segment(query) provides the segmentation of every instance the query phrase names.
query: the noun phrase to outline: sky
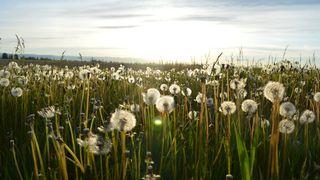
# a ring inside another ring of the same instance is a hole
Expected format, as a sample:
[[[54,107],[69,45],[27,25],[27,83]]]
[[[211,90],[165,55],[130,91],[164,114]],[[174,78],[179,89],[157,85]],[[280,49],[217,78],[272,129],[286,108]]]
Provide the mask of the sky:
[[[210,54],[215,55],[223,52],[224,56],[233,57],[238,56],[241,47],[245,58],[260,59],[270,57],[281,57],[286,47],[289,46],[286,55],[289,58],[309,57],[320,53],[320,0],[287,0],[283,1],[273,0],[224,0],[188,0],[134,0],[110,0],[106,1],[98,0],[54,0],[0,0],[0,52],[13,52],[16,43],[15,33],[24,38],[26,45],[25,53],[32,54],[58,55],[66,49],[66,55],[76,55],[80,53],[84,56],[104,56],[140,58],[155,61],[162,60],[187,62]]]

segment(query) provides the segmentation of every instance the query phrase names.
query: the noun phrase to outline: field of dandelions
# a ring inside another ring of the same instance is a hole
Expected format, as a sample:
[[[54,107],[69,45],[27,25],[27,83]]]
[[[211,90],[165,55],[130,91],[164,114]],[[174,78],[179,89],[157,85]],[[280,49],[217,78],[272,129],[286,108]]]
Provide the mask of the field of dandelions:
[[[320,108],[320,71],[314,66],[284,61],[259,67],[247,67],[215,63],[209,63],[200,68],[172,69],[159,70],[153,68],[133,69],[123,66],[102,68],[98,66],[64,67],[31,64],[23,65],[13,61],[1,67],[0,74],[1,107],[0,112],[1,123],[0,140],[0,179],[7,179],[171,179],[320,179],[320,126],[319,122]]]

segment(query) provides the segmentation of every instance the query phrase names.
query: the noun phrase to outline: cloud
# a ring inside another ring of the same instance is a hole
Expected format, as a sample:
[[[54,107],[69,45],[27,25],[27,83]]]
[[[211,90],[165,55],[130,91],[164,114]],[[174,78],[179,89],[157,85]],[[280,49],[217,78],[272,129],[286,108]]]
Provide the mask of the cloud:
[[[99,26],[100,29],[122,29],[135,28],[140,26],[138,25],[124,25],[122,26]]]
[[[94,16],[98,18],[109,19],[124,19],[133,18],[137,18],[152,17],[152,15],[148,14],[102,14],[100,15],[99,15]]]
[[[188,15],[190,16],[186,16],[175,19],[175,20],[182,21],[201,21],[218,22],[233,22],[237,21],[237,18],[233,16],[225,16],[209,15]]]

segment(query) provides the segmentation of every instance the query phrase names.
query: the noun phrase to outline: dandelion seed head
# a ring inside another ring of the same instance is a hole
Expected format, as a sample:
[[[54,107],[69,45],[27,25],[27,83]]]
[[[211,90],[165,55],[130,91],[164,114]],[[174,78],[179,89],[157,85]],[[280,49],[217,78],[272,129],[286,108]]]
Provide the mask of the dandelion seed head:
[[[315,113],[313,111],[309,110],[305,110],[300,117],[300,124],[304,124],[311,123],[315,120]]]
[[[195,99],[196,102],[200,104],[200,103],[205,102],[206,102],[206,96],[201,93],[198,93],[198,94]]]
[[[51,106],[43,108],[39,111],[38,112],[38,113],[41,117],[49,119],[55,117],[56,111],[54,106]]]
[[[281,101],[283,98],[285,93],[285,89],[282,83],[277,82],[269,81],[264,88],[264,95],[269,101],[273,102],[277,101]]]
[[[82,80],[90,79],[91,78],[91,74],[92,74],[90,70],[86,69],[81,69],[83,70],[80,70],[79,74],[79,78]]]
[[[134,115],[130,112],[129,111],[116,109],[114,113],[111,115],[110,122],[110,129],[116,129],[119,131],[123,131],[127,132],[132,130],[136,125],[136,119]]]
[[[159,98],[156,103],[156,107],[159,112],[164,113],[171,113],[173,110],[175,106],[174,98],[171,96],[163,96]]]
[[[281,104],[279,110],[280,115],[286,118],[292,118],[293,116],[296,112],[296,107],[290,102],[285,102]]]
[[[139,112],[140,110],[140,106],[137,104],[134,104],[130,105],[130,110],[133,112]]]
[[[11,90],[11,92],[12,96],[17,97],[21,97],[23,93],[23,90],[19,87],[13,87]]]
[[[143,98],[144,102],[148,105],[151,105],[156,104],[157,101],[160,97],[160,93],[157,89],[153,88],[151,88],[147,90],[147,93],[142,93]]]
[[[233,114],[236,110],[236,106],[234,102],[230,101],[223,101],[225,102],[221,103],[221,110],[224,115],[229,115]]]
[[[294,122],[287,119],[283,119],[285,120],[281,120],[279,123],[279,132],[287,134],[291,134],[294,130],[295,129],[295,125]]]
[[[241,105],[241,109],[245,112],[251,114],[255,113],[258,107],[258,105],[255,101],[250,99],[247,99],[243,101]]]
[[[166,84],[161,84],[160,86],[160,90],[164,92],[168,90],[168,85]]]
[[[318,92],[314,94],[314,99],[316,102],[320,102],[320,92]]]
[[[169,88],[169,90],[171,94],[175,95],[179,94],[181,90],[180,86],[179,86],[176,84],[172,84]]]
[[[9,86],[10,82],[9,79],[5,78],[1,78],[0,81],[0,85],[4,87],[5,87]]]
[[[0,70],[0,77],[5,78],[9,78],[11,74],[9,71],[4,70]]]

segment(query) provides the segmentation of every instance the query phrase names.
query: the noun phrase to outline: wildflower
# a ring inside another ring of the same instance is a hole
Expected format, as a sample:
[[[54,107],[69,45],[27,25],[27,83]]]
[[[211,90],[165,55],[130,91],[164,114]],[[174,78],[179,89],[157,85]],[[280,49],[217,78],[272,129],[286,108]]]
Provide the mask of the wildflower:
[[[181,87],[175,84],[172,84],[169,88],[170,93],[174,95],[175,95],[179,94],[181,90],[180,88]]]
[[[130,110],[133,112],[139,112],[140,110],[140,106],[137,104],[133,104],[130,106]]]
[[[197,95],[195,101],[198,103],[205,102],[206,100],[206,96],[201,93],[197,93],[199,94]]]
[[[257,109],[258,105],[255,101],[250,99],[247,99],[243,101],[241,105],[241,109],[245,112],[251,114],[255,113]]]
[[[94,153],[92,154],[103,155],[109,153],[111,150],[111,143],[109,140],[105,140],[102,136],[99,136],[90,132],[88,133],[88,137],[85,138],[85,140],[81,140],[80,138],[77,139],[77,143],[82,147],[86,148],[89,152]]]
[[[28,83],[28,78],[24,76],[19,76],[18,79],[18,83],[22,85],[24,85]]]
[[[316,102],[320,102],[320,92],[318,92],[314,94],[314,99]]]
[[[164,113],[171,113],[173,110],[175,105],[174,98],[171,96],[163,96],[159,98],[156,103],[156,107],[159,112]]]
[[[182,95],[185,96],[191,96],[192,92],[193,91],[189,88],[186,88],[184,92],[184,90],[182,91],[181,92]]]
[[[279,130],[281,133],[290,134],[294,131],[295,127],[294,122],[287,119],[283,119],[285,120],[281,120],[279,123]]]
[[[79,78],[82,80],[90,79],[91,77],[91,71],[87,70],[88,69],[84,69],[80,71],[79,74]]]
[[[294,115],[296,111],[296,107],[290,102],[285,102],[280,105],[280,109],[279,111],[281,116],[288,118],[290,118]]]
[[[221,110],[224,115],[229,115],[233,114],[236,110],[236,106],[234,102],[230,101],[224,101],[221,105]]]
[[[230,81],[230,88],[234,90],[239,90],[245,88],[246,84],[246,79],[240,79],[242,80],[234,79]]]
[[[157,99],[160,98],[160,93],[157,89],[153,88],[151,88],[147,90],[147,93],[142,93],[143,98],[144,102],[148,105],[151,105],[156,104]]]
[[[300,122],[301,124],[312,123],[315,119],[315,114],[314,112],[309,110],[305,110],[300,117]]]
[[[239,89],[235,95],[235,98],[238,99],[242,99],[246,97],[247,95],[247,91],[244,89]]]
[[[198,112],[196,111],[189,111],[188,114],[188,118],[192,120],[192,119],[197,120],[198,118]]]
[[[22,96],[23,92],[23,90],[19,87],[13,87],[11,90],[11,92],[12,96],[17,97],[18,97]]]
[[[120,77],[119,73],[115,72],[114,74],[113,72],[111,76],[113,80],[119,80],[120,78]]]
[[[285,93],[285,89],[282,83],[276,82],[271,81],[267,83],[267,84],[264,88],[264,95],[269,101],[273,102],[277,101],[281,101],[283,98]]]
[[[10,82],[9,79],[5,78],[1,78],[0,81],[0,85],[4,87],[5,87],[9,86]]]
[[[128,82],[132,84],[135,82],[135,78],[133,76],[129,76],[131,77],[128,77]]]
[[[54,117],[56,113],[55,107],[54,106],[51,106],[43,108],[39,111],[38,112],[39,115],[44,118],[48,118],[49,119]]]
[[[168,85],[166,84],[161,84],[160,86],[160,90],[164,92],[168,90]]]
[[[18,64],[15,62],[11,62],[8,64],[8,68],[13,69],[19,69],[20,68]]]
[[[8,71],[4,70],[0,70],[0,77],[5,78],[9,78],[11,73]]]
[[[116,109],[114,113],[111,115],[109,127],[111,130],[116,129],[120,131],[131,131],[136,125],[136,119],[134,115],[130,112],[129,111]]]

